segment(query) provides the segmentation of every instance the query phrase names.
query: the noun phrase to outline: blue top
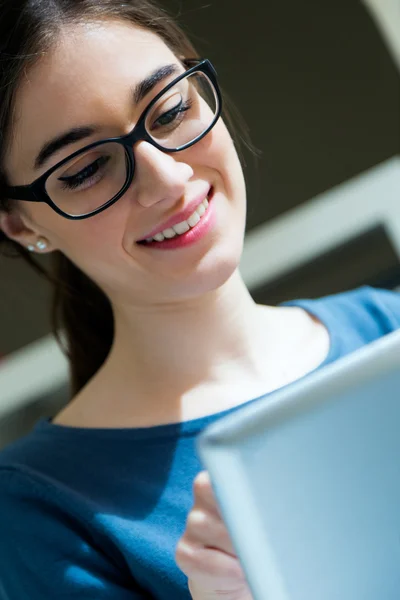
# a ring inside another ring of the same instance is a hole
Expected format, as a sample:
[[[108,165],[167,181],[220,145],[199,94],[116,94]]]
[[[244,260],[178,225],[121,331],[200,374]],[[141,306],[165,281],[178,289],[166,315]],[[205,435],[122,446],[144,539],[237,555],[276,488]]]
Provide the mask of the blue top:
[[[106,429],[75,428],[52,424],[48,419],[41,420],[29,434],[0,452],[0,600],[127,600],[142,599],[189,600],[187,580],[175,564],[174,557],[177,542],[184,532],[186,517],[192,506],[192,486],[194,478],[202,469],[195,451],[195,437],[208,424],[240,407],[209,416],[181,423],[146,428]],[[323,364],[327,364],[400,327],[400,294],[364,287],[358,290],[317,300],[304,300],[286,303],[302,307],[320,319],[329,330],[331,341],[329,354]]]

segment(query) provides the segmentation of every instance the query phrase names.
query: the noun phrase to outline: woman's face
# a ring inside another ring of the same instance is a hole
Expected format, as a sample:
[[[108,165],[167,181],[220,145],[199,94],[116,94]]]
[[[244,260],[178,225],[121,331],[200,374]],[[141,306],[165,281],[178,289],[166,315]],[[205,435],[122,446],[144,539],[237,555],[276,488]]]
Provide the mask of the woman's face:
[[[210,133],[192,147],[174,154],[164,153],[147,142],[138,142],[134,147],[135,175],[131,186],[115,204],[97,215],[84,220],[72,221],[60,216],[44,203],[17,202],[21,217],[20,227],[13,229],[12,236],[23,244],[33,243],[40,235],[50,242],[50,249],[63,252],[104,290],[113,302],[146,305],[193,297],[219,287],[231,275],[238,265],[242,248],[245,220],[245,189],[242,171],[233,143],[221,118]],[[161,66],[177,64],[180,73],[184,70],[178,60],[158,36],[123,22],[105,22],[72,27],[64,31],[53,51],[42,58],[26,75],[17,93],[12,135],[5,163],[5,171],[11,185],[28,184],[67,156],[93,142],[130,132],[148,103],[175,75],[160,83],[136,105],[131,90]],[[191,205],[204,199],[211,189],[209,221],[192,243],[173,249],[138,243]],[[78,142],[73,142],[52,154],[41,168],[35,169],[33,165],[40,150],[48,141],[76,127],[90,127],[97,129],[95,133]]]

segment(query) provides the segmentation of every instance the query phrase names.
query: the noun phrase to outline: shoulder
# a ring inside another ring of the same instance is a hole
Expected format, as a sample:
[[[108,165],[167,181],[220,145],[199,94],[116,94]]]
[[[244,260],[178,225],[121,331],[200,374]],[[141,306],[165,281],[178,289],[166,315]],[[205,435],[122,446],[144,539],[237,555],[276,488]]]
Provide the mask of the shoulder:
[[[60,505],[53,491],[43,478],[39,479],[26,468],[13,465],[1,465],[0,470],[0,528],[2,532],[0,536],[0,580],[8,575],[2,570],[6,565],[11,571],[17,564],[21,569],[25,568],[29,555],[33,564],[41,561],[42,557],[38,553],[39,541],[50,538],[57,539],[62,545],[65,535],[67,519],[64,524]],[[40,549],[44,558],[51,558],[51,552],[47,554],[48,548],[44,547]],[[19,563],[22,556],[24,564]]]
[[[338,320],[342,320],[346,324],[351,323],[355,328],[364,329],[366,334],[374,337],[378,337],[394,331],[400,327],[400,293],[383,289],[379,289],[368,286],[364,286],[355,290],[339,294],[326,297],[320,300],[321,306],[328,310],[331,310]]]
[[[64,497],[62,491],[53,486],[52,482],[22,466],[0,466],[0,598],[17,598],[21,600],[37,600],[53,597],[62,590],[62,597],[79,600],[90,600],[94,598],[126,600],[142,597],[132,589],[128,590],[123,586],[126,574],[117,568],[114,554],[105,547],[103,538],[92,524],[93,518],[79,518],[75,513],[72,502]]]
[[[15,523],[24,523],[28,526],[36,527],[43,526],[61,527],[73,519],[81,522],[87,515],[82,514],[85,509],[81,502],[75,501],[71,488],[64,481],[62,476],[63,466],[60,454],[55,447],[34,431],[3,448],[0,454],[0,520],[5,514],[10,516],[6,523],[1,522],[2,527],[15,527]]]
[[[15,527],[15,523],[28,523],[32,521],[36,528],[42,517],[44,522],[50,515],[54,517],[57,511],[58,519],[64,515],[67,519],[71,517],[71,512],[60,490],[43,474],[39,474],[27,466],[12,464],[1,464],[0,469],[0,518],[7,514],[7,522],[2,522],[2,527]],[[48,514],[46,508],[50,509]]]
[[[400,293],[376,288],[364,286],[357,289],[312,300],[302,299],[284,304],[299,306],[316,316],[325,326],[331,334],[331,338],[338,340],[345,341],[348,346],[353,349],[373,341],[400,328]]]

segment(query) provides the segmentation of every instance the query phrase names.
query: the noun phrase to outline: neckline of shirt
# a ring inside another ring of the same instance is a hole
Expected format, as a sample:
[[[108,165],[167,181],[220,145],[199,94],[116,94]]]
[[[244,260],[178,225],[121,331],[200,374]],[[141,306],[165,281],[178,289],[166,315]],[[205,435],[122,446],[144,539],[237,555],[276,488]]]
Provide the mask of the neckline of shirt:
[[[140,428],[125,427],[121,428],[99,428],[79,427],[53,424],[50,417],[43,417],[35,424],[34,431],[47,434],[74,436],[110,437],[148,439],[171,437],[189,437],[199,432],[214,421],[259,400],[275,392],[271,392],[246,401],[237,406],[209,415],[186,421]],[[294,306],[302,308],[321,321],[328,331],[330,342],[329,351],[323,362],[312,371],[303,377],[307,377],[339,357],[341,348],[340,337],[337,332],[334,315],[326,306],[323,299],[316,300],[298,300],[282,303],[281,306]]]

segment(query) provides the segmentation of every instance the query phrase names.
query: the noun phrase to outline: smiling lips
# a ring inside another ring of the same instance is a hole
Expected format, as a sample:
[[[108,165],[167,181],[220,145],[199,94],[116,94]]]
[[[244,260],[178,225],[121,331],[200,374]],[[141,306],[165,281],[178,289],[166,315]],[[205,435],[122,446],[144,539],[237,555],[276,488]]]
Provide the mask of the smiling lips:
[[[186,210],[171,218],[162,226],[162,230],[160,227],[153,231],[144,239],[138,242],[142,244],[158,242],[162,242],[167,239],[171,239],[184,234],[197,225],[208,209],[209,203],[209,199],[211,196],[212,188],[210,188],[206,194],[203,194],[189,204]]]
[[[194,212],[188,219],[181,222],[171,228],[164,229],[162,232],[158,233],[154,236],[146,239],[146,242],[154,242],[152,241],[161,242],[167,239],[171,239],[175,237],[183,234],[187,232],[198,224],[202,217],[205,213],[208,207],[209,203],[207,197],[197,208]]]

